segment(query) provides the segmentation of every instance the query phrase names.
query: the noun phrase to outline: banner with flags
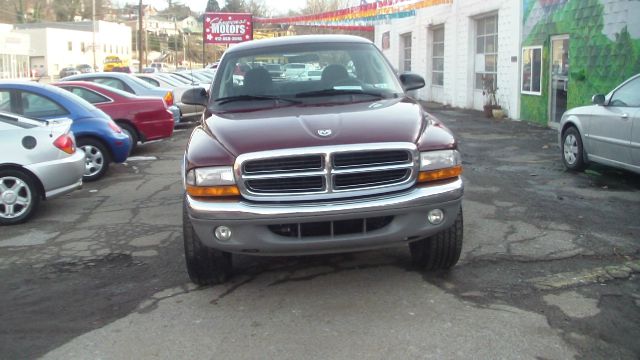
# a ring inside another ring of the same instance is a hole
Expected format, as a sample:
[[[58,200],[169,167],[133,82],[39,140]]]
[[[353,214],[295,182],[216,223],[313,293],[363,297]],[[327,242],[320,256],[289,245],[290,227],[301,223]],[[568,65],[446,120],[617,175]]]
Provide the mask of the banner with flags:
[[[373,31],[373,26],[378,24],[387,22],[393,19],[397,19],[415,16],[418,9],[439,5],[451,4],[454,0],[382,0],[368,4],[364,1],[358,6],[321,13],[301,16],[274,18],[254,18],[255,23],[275,24],[302,25],[324,27],[338,27],[352,30],[355,26],[361,30]]]

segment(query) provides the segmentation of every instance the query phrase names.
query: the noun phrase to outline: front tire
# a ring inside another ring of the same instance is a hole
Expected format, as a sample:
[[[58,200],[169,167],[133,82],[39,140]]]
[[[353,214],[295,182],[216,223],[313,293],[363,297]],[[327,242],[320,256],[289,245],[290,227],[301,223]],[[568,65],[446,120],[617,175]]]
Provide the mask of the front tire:
[[[188,274],[192,282],[198,285],[210,285],[221,284],[228,280],[232,273],[232,259],[230,253],[225,252],[208,247],[202,243],[197,234],[194,230],[188,215],[185,204],[183,208],[183,231],[185,255]]]
[[[584,151],[582,140],[579,131],[573,126],[566,129],[562,136],[562,157],[563,163],[568,170],[575,171],[582,171],[586,166],[583,155]]]
[[[40,201],[41,196],[39,188],[31,176],[22,171],[13,169],[0,170],[0,225],[10,225],[24,222],[30,218],[36,210]]]
[[[110,155],[106,148],[100,141],[90,138],[79,138],[76,145],[85,152],[85,172],[83,176],[83,181],[88,182],[95,181],[104,176],[109,166],[110,161]]]
[[[441,231],[433,236],[416,241],[409,244],[413,265],[418,268],[430,271],[433,270],[448,269],[454,266],[458,261],[461,254],[463,239],[463,219],[461,207],[453,225],[446,229]]]

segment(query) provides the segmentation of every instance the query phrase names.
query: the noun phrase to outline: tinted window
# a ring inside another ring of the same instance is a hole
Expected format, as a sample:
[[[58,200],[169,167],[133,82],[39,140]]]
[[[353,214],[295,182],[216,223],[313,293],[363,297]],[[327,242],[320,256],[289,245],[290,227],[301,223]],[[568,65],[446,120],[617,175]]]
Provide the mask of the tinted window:
[[[150,78],[144,77],[140,77],[140,79],[154,86],[159,87],[160,85],[160,83],[156,80]]]
[[[58,104],[47,98],[33,93],[23,92],[21,94],[22,106],[22,110],[21,114],[25,116],[37,118],[51,117],[67,115],[69,113]]]
[[[610,103],[611,106],[629,107],[640,107],[640,77],[638,77],[633,80],[629,82],[615,92],[612,97]]]
[[[97,83],[101,84],[121,90],[129,92],[133,92],[124,82],[118,79],[110,78],[94,78],[93,81]]]
[[[7,90],[3,90],[1,91],[0,92],[0,111],[11,112],[10,93],[11,92]]]
[[[96,104],[101,103],[108,102],[111,100],[106,97],[93,91],[84,88],[74,87],[64,87],[62,88],[78,96],[79,96],[87,101],[92,104]]]

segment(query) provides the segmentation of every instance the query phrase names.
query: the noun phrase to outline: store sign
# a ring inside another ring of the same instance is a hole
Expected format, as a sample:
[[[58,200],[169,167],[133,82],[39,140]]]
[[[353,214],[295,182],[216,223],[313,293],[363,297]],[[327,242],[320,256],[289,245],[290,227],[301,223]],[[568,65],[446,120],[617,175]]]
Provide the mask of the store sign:
[[[206,13],[204,24],[204,43],[230,44],[253,40],[252,15],[247,13]]]

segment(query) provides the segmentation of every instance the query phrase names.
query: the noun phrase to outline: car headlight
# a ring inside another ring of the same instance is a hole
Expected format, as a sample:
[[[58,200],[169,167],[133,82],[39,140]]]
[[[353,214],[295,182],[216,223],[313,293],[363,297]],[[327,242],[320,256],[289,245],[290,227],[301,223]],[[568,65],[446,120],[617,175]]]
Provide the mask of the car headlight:
[[[418,178],[418,182],[424,182],[448,179],[458,177],[462,172],[462,165],[460,153],[456,150],[439,150],[435,151],[420,152],[420,170]]]
[[[232,167],[224,166],[226,167],[217,167],[195,168],[186,173],[185,180],[187,193],[192,196],[200,197],[207,196],[236,196],[240,194],[239,190],[236,185],[234,173]]]

